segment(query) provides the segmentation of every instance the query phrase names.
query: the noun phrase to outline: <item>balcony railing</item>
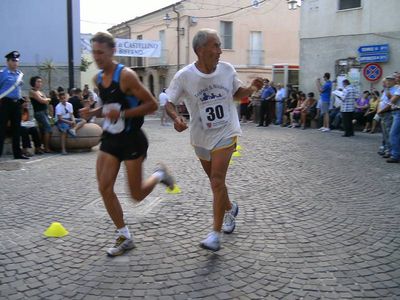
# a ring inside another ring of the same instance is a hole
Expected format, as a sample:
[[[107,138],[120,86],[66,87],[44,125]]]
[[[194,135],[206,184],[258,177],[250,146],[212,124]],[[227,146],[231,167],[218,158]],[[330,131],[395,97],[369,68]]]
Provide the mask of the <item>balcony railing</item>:
[[[263,66],[264,64],[264,50],[248,50],[248,65],[251,66]]]
[[[151,67],[158,66],[167,66],[168,64],[168,51],[167,49],[163,49],[161,52],[161,56],[160,57],[148,58],[147,61],[147,66],[153,66]]]

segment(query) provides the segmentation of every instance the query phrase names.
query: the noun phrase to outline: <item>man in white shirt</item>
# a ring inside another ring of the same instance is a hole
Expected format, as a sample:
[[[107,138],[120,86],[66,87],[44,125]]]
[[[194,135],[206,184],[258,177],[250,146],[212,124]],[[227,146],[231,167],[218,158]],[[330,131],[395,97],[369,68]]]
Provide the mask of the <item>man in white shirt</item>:
[[[160,117],[161,121],[161,126],[167,125],[167,117],[165,109],[165,106],[168,100],[168,96],[165,91],[167,90],[164,87],[163,89],[159,96],[159,107],[161,115]]]
[[[213,210],[214,218],[213,231],[201,242],[200,247],[217,252],[220,248],[220,235],[221,229],[226,233],[232,233],[235,228],[235,218],[238,213],[238,204],[230,202],[225,181],[230,159],[236,147],[237,138],[241,133],[239,120],[233,98],[239,99],[245,96],[249,96],[254,92],[262,88],[263,82],[261,78],[254,79],[249,87],[243,88],[232,65],[226,62],[218,61],[222,52],[220,39],[216,31],[211,29],[202,29],[193,37],[193,49],[197,56],[197,61],[185,67],[176,73],[169,87],[166,92],[169,98],[165,109],[173,121],[175,129],[180,132],[188,128],[185,119],[176,112],[176,105],[183,99],[190,115],[190,136],[191,142],[204,170],[209,178],[213,195]]]
[[[286,91],[279,82],[277,86],[276,101],[276,125],[280,125],[282,124],[283,114],[284,103],[286,96]]]

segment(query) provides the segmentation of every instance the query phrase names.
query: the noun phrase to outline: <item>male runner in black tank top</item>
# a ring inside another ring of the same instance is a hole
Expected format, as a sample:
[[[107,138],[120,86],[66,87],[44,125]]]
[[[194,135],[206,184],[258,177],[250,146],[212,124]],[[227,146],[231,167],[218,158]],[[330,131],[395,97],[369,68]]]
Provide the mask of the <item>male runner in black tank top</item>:
[[[146,156],[148,144],[146,137],[140,128],[143,122],[144,115],[152,113],[157,110],[157,101],[142,84],[134,71],[117,64],[113,59],[115,51],[115,42],[111,34],[99,32],[91,40],[93,57],[98,67],[102,70],[94,80],[100,91],[101,105],[91,110],[87,107],[80,110],[81,117],[89,118],[93,116],[106,117],[103,127],[104,131],[96,165],[98,186],[107,210],[117,229],[117,239],[115,245],[107,250],[108,255],[117,256],[134,247],[133,240],[123,218],[123,212],[119,201],[114,191],[114,186],[120,167],[121,162],[124,161],[127,172],[128,183],[132,198],[138,201],[143,200],[153,189],[160,182],[173,189],[174,180],[165,167],[161,164],[148,179],[142,181],[142,165]]]

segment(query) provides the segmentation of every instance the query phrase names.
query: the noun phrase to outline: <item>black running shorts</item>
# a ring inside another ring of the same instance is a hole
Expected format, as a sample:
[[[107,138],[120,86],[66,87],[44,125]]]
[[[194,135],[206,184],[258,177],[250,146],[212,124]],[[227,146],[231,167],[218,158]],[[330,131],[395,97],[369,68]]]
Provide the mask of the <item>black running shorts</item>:
[[[148,141],[143,131],[139,129],[135,131],[126,133],[127,132],[123,132],[118,134],[111,134],[105,131],[102,136],[101,141],[100,150],[104,152],[114,156],[121,161],[129,160],[133,160],[143,156],[146,158],[147,154],[148,145]]]

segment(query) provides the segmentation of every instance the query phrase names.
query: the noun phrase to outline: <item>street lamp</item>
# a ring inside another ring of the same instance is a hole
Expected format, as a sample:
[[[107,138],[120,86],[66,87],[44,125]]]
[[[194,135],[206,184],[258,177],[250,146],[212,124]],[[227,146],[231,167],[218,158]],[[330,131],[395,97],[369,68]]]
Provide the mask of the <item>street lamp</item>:
[[[301,6],[302,0],[287,0],[287,2],[289,10],[294,10]]]

